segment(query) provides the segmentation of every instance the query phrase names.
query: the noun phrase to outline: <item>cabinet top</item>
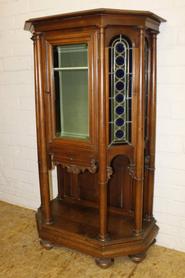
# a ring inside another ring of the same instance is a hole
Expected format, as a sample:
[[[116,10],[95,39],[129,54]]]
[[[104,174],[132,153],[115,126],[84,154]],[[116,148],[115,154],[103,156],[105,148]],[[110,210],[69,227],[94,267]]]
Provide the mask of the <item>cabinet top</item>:
[[[165,22],[166,20],[155,14],[151,12],[147,11],[130,10],[110,9],[100,8],[102,9],[95,9],[80,11],[69,13],[60,14],[49,16],[36,18],[32,18],[26,21],[25,24],[24,29],[32,32],[39,31],[45,31],[55,29],[55,30],[63,27],[62,25],[67,24],[70,21],[75,21],[75,27],[80,27],[82,24],[82,19],[85,27],[87,24],[83,21],[87,19],[91,20],[91,25],[95,25],[99,27],[101,26],[103,27],[109,25],[109,21],[103,20],[109,16],[109,19],[115,19],[110,21],[110,25],[117,25],[118,20],[124,20],[121,25],[137,25],[153,29],[152,27],[152,23],[158,25],[158,27],[161,22]],[[145,24],[147,20],[150,21],[149,27]],[[138,21],[134,21],[133,24],[129,23],[135,19]],[[53,26],[52,28],[48,28],[48,25]],[[79,25],[76,24],[78,20]],[[59,23],[61,23],[61,26],[59,27]],[[90,21],[88,21],[89,26]],[[68,27],[72,27],[71,25]],[[117,19],[117,21],[114,20]]]

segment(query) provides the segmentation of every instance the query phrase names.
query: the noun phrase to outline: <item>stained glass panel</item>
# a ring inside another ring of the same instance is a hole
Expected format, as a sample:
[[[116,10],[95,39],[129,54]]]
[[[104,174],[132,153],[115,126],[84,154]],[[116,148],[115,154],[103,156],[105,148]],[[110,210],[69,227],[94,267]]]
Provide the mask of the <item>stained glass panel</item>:
[[[122,35],[118,35],[112,42],[110,46],[110,144],[118,144],[129,143],[131,140],[131,109],[132,87],[132,49],[130,40]]]

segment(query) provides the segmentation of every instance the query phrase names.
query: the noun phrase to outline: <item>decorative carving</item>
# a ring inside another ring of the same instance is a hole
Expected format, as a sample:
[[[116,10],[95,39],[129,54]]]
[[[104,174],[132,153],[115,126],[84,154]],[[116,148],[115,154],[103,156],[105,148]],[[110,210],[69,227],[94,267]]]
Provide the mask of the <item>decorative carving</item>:
[[[155,167],[151,167],[149,166],[150,164],[150,159],[151,159],[149,155],[148,155],[146,156],[145,157],[145,170],[147,170],[153,172],[155,171]]]
[[[74,165],[62,164],[62,167],[66,168],[68,173],[79,174],[80,172],[84,172],[85,170],[85,168],[81,166]]]
[[[133,179],[135,176],[135,164],[134,163],[130,163],[130,165],[128,167],[129,174]]]
[[[111,166],[108,166],[107,169],[107,175],[108,181],[110,179],[113,173],[113,170]]]
[[[44,34],[40,32],[34,32],[31,38],[32,41],[34,42],[38,39]]]
[[[48,157],[48,166],[49,170],[53,170],[55,166],[53,159],[53,154],[49,154]]]
[[[155,167],[148,167],[147,170],[153,172],[155,171]]]
[[[61,163],[62,167],[66,168],[68,173],[78,174],[85,172],[85,170],[88,170],[90,173],[95,174],[97,170],[97,164],[95,160],[96,159],[92,159],[89,167],[85,166],[78,165],[72,164]]]
[[[146,155],[144,159],[145,165],[145,167],[148,167],[150,160],[150,156],[148,155]]]
[[[34,43],[36,40],[36,35],[34,33],[31,38],[31,39]]]
[[[145,179],[142,177],[137,177],[136,174],[135,168],[135,164],[132,164],[131,162],[130,166],[128,166],[129,175],[133,178],[131,179],[133,179],[137,181],[142,181]]]
[[[91,166],[87,168],[90,173],[95,174],[97,170],[98,167],[95,159],[92,159],[90,165],[91,163]]]

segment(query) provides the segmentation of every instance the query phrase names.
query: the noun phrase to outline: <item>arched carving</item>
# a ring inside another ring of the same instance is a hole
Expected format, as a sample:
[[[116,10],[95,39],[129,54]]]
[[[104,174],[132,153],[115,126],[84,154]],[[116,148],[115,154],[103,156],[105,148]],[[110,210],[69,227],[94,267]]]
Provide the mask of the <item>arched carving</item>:
[[[132,170],[133,161],[129,159],[130,158],[126,155],[116,155],[112,160],[110,166],[112,170],[111,173],[114,173],[113,174],[109,180],[108,187],[108,197],[110,206],[118,208],[122,210],[122,213],[124,213],[128,214],[132,212],[134,208],[133,203],[133,177],[131,173],[133,169]]]
[[[65,163],[60,163],[63,168],[66,168],[68,173],[79,174],[85,172],[85,170],[88,170],[90,173],[95,174],[97,170],[97,164],[95,159],[92,159],[90,163],[90,166],[89,167],[87,166],[78,165]]]

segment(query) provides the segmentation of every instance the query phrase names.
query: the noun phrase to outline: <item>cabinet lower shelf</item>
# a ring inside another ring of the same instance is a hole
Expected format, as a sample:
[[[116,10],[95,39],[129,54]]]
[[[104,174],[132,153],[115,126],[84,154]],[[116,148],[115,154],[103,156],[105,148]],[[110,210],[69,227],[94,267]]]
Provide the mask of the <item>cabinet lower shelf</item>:
[[[98,239],[99,225],[99,216],[98,209],[94,208],[84,207],[78,204],[70,204],[63,200],[55,199],[51,201],[51,208],[53,220],[52,224],[45,224],[41,208],[39,209],[36,215],[38,227],[39,237],[43,240],[47,241],[55,245],[59,245],[75,249],[95,257],[112,257],[136,254],[145,252],[154,240],[158,231],[158,227],[155,223],[155,219],[151,222],[143,221],[143,234],[139,236],[134,235],[134,221],[133,217],[128,217],[109,213],[108,220],[108,230],[110,234],[110,241],[102,242]]]

